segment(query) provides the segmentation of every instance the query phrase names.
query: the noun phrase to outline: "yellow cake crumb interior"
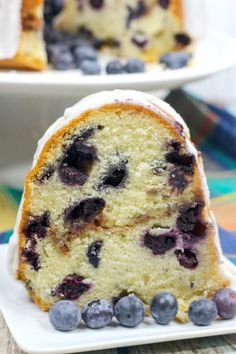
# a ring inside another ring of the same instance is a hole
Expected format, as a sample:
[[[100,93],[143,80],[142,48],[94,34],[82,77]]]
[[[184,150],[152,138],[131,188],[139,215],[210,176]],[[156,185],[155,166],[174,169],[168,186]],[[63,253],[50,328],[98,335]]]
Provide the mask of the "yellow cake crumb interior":
[[[215,244],[215,231],[206,206],[201,213],[206,224],[207,236],[200,237],[194,248],[198,261],[198,266],[192,270],[180,265],[175,253],[176,248],[183,248],[181,241],[177,239],[175,247],[168,250],[162,254],[153,254],[152,249],[145,246],[143,237],[147,231],[158,236],[175,229],[178,216],[181,208],[205,199],[197,162],[192,176],[188,176],[187,186],[181,191],[175,189],[169,182],[170,169],[172,165],[166,162],[166,155],[172,143],[178,141],[181,147],[181,154],[190,154],[185,139],[177,132],[175,128],[161,118],[155,118],[145,110],[120,105],[116,108],[91,111],[84,120],[79,121],[72,126],[68,125],[62,136],[53,143],[45,154],[46,158],[36,165],[35,173],[31,173],[27,180],[27,185],[29,193],[28,204],[25,210],[25,220],[48,213],[50,224],[43,239],[39,240],[36,247],[40,260],[40,268],[36,271],[20,256],[24,266],[19,272],[19,277],[24,279],[34,298],[44,309],[49,309],[52,303],[58,300],[58,296],[53,296],[52,292],[68,275],[75,274],[83,277],[84,281],[90,285],[89,290],[83,293],[76,301],[81,305],[96,299],[104,298],[111,300],[123,292],[136,294],[148,305],[153,296],[163,290],[176,294],[183,311],[179,316],[181,320],[185,320],[185,312],[190,301],[200,296],[209,296],[220,287],[224,286],[226,282],[220,271],[217,250]],[[95,128],[93,133],[86,141],[86,145],[95,147],[97,155],[88,178],[82,187],[63,184],[58,173],[61,159],[76,137],[91,128]],[[65,221],[65,211],[87,198],[102,198],[105,202],[105,206],[94,222],[88,224],[78,231],[72,230]],[[104,188],[99,187],[104,176],[110,167],[121,163],[125,164],[127,173],[121,186]],[[99,255],[99,266],[95,267],[88,261],[88,248],[94,241],[101,241],[102,245]],[[38,177],[50,168],[53,168],[53,173],[46,182],[40,183]],[[22,247],[27,247],[27,239],[23,237],[24,222],[21,227]]]

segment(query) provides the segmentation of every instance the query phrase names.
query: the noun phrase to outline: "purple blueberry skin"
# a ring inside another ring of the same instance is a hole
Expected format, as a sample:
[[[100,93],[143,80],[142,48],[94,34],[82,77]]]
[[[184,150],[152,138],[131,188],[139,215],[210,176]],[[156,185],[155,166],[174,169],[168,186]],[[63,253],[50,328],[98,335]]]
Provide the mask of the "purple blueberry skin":
[[[92,329],[97,329],[102,328],[108,325],[109,325],[112,320],[114,312],[112,307],[108,301],[106,300],[98,300],[90,303],[86,305],[85,306],[82,312],[82,317],[87,327],[91,328]]]
[[[193,269],[197,267],[198,265],[198,260],[196,255],[194,251],[190,249],[186,248],[182,250],[178,250],[178,248],[175,252],[175,254],[180,265],[184,267],[189,269]]]
[[[126,64],[126,71],[129,73],[143,73],[145,70],[145,65],[143,61],[139,59],[129,59]]]
[[[74,55],[76,66],[79,67],[81,62],[85,60],[87,60],[96,61],[98,57],[97,51],[93,48],[90,46],[79,46],[74,49]]]
[[[87,131],[83,132],[81,137],[78,137],[76,141],[67,149],[65,153],[62,161],[59,167],[58,172],[61,182],[69,186],[79,185],[82,186],[87,180],[92,169],[93,165],[97,159],[97,153],[96,149],[93,145],[89,145],[85,144],[83,140],[87,139],[91,136],[85,137],[89,134],[93,134],[93,130],[92,128]],[[83,135],[85,136],[83,139]]]
[[[236,292],[229,288],[222,288],[217,291],[214,296],[213,299],[217,307],[218,314],[222,319],[226,320],[234,318],[236,315]]]
[[[162,292],[162,293],[157,294],[153,299],[150,306],[150,311],[152,316],[158,324],[165,325],[166,325],[171,321],[175,319],[178,311],[178,304],[176,299],[174,295],[171,294],[166,292]]]
[[[140,299],[135,296],[126,296],[122,298],[116,303],[114,310],[117,321],[123,326],[128,327],[135,327],[140,324],[144,320],[145,314],[145,308],[143,303]]]
[[[202,224],[201,219],[201,214],[204,207],[204,203],[201,201],[197,201],[191,205],[187,205],[182,207],[180,211],[179,215],[177,219],[177,226],[180,231],[184,233],[191,233],[197,236],[203,236],[198,234],[200,230],[197,229],[200,228],[201,230],[200,224]]]
[[[122,74],[126,72],[125,70],[125,66],[119,61],[118,60],[114,60],[112,61],[111,61],[107,64],[106,69],[107,74]]]
[[[157,235],[148,231],[144,234],[143,240],[144,246],[152,250],[153,255],[162,255],[164,254],[171,249],[175,247],[178,234],[178,233],[174,231],[170,231],[163,234]]]
[[[96,219],[97,215],[101,213],[103,210],[105,206],[105,202],[103,198],[95,197],[93,198],[87,198],[66,209],[65,212],[64,219],[65,223],[69,224],[72,228],[80,230],[80,229],[85,223],[89,223],[94,221]]]
[[[50,60],[53,67],[57,70],[58,70],[62,71],[67,70],[72,66],[73,62],[73,58],[72,54],[68,51],[58,52],[54,51],[56,52],[52,52]]]
[[[32,246],[23,250],[22,255],[25,259],[26,262],[30,265],[31,265],[34,270],[37,271],[41,268],[40,263],[39,254],[38,256],[37,250],[36,252],[34,245],[32,248]]]
[[[87,75],[99,75],[101,72],[101,67],[98,61],[92,60],[83,60],[80,64],[80,66],[79,67],[82,73],[82,74]]]
[[[47,229],[48,226],[49,228],[50,222],[50,217],[49,212],[45,212],[43,215],[39,216],[31,217],[24,227],[23,231],[25,235],[28,239],[34,239],[35,237],[38,239],[42,239],[45,237]]]
[[[191,321],[196,325],[201,326],[206,326],[211,324],[217,317],[217,309],[216,304],[212,301],[204,298],[193,301],[190,305],[188,311],[188,316]]]
[[[81,320],[81,312],[79,308],[74,302],[66,300],[63,300],[56,302],[51,308],[49,312],[49,318],[50,322],[56,330],[61,331],[71,331],[78,327],[79,324]]]
[[[165,65],[167,68],[172,69],[179,69],[187,66],[190,58],[189,54],[179,51],[180,52],[167,53],[163,55],[162,56],[160,59],[160,63]]]

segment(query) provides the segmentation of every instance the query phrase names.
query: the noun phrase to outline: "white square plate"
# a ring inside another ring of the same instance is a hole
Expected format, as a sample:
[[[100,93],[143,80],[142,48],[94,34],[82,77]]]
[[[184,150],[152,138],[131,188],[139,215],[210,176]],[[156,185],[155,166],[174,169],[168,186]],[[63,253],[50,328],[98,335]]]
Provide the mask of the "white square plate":
[[[48,320],[48,314],[41,311],[28,297],[26,291],[21,283],[14,281],[10,276],[6,268],[7,244],[0,247],[0,307],[7,324],[15,340],[20,348],[28,353],[37,354],[48,354],[71,353],[94,350],[151,343],[210,336],[233,333],[236,333],[236,319],[226,321],[218,320],[208,327],[199,327],[195,326],[190,323],[184,324],[173,322],[167,326],[156,325],[153,320],[149,318],[145,319],[144,323],[136,328],[125,328],[117,325],[115,322],[106,328],[98,330],[87,329],[81,325],[77,330],[65,333],[54,330]],[[236,281],[236,268],[229,261],[225,260],[226,267],[233,275]],[[236,290],[236,283],[232,285]]]

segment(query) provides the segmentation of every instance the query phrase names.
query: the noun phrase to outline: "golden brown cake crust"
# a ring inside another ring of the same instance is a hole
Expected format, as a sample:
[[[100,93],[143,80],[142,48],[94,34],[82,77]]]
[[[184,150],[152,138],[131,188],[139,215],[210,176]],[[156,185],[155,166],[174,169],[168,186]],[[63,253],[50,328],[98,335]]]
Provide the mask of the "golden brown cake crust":
[[[44,0],[23,0],[22,9],[22,13],[27,13],[35,11],[38,7],[42,7],[44,3]]]
[[[44,0],[24,0],[22,6],[21,16],[22,28],[21,36],[19,46],[16,55],[10,59],[0,60],[0,68],[13,69],[19,69],[40,71],[47,68],[47,60],[43,37],[41,32],[43,28],[43,21],[42,17]]]
[[[180,22],[183,28],[184,20],[183,8],[183,4],[182,0],[171,0],[171,10],[176,17],[177,17]]]
[[[18,50],[16,54],[13,59],[0,60],[0,68],[13,69],[19,69],[40,71],[47,68],[47,62],[45,50],[42,38],[41,39],[41,34],[34,31],[29,32],[22,32],[19,46]],[[34,50],[31,49],[34,48]]]

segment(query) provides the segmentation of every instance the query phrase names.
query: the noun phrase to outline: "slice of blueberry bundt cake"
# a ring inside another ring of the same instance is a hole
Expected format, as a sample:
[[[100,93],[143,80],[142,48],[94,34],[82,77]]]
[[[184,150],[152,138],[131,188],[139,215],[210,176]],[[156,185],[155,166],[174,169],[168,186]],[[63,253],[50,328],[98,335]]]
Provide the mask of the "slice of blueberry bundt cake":
[[[117,55],[124,57],[140,57],[147,61],[156,61],[158,57],[167,52],[184,46],[190,44],[190,37],[183,32],[183,19],[182,0],[125,0],[121,1],[113,0],[67,0],[62,12],[55,21],[57,27],[62,30],[76,33],[81,30],[96,41],[97,45],[108,48]]]
[[[82,305],[96,299],[108,299],[112,301],[125,294],[137,294],[147,305],[158,291],[168,291],[176,295],[180,306],[179,318],[184,321],[189,302],[200,296],[210,296],[218,289],[228,285],[228,281],[222,270],[222,262],[216,225],[209,207],[209,198],[200,154],[195,149],[190,140],[188,129],[179,115],[167,104],[149,95],[140,92],[115,90],[111,92],[101,92],[88,97],[66,110],[64,115],[51,126],[40,141],[31,170],[26,178],[25,189],[10,249],[10,265],[17,268],[17,278],[24,282],[33,300],[45,311],[60,299],[74,300]]]
[[[0,67],[3,68],[41,70],[45,69],[47,65],[47,60],[42,33],[43,25],[43,10],[44,0],[0,0]]]

